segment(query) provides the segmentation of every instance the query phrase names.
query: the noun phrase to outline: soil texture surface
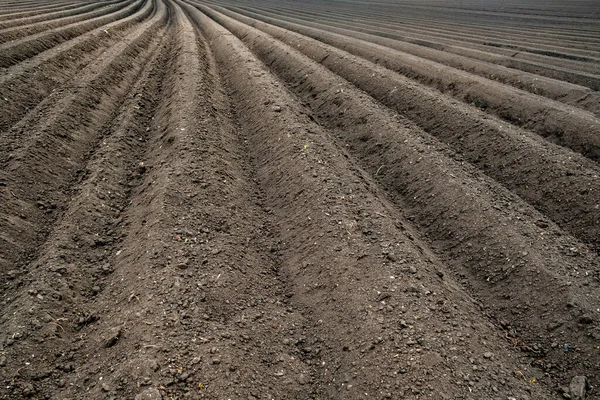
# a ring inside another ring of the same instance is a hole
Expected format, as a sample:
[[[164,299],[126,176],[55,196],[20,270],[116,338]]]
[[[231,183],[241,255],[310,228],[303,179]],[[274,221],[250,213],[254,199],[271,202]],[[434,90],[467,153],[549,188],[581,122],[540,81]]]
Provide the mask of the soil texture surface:
[[[464,399],[475,400],[600,399],[600,9],[594,0],[521,2],[444,1],[138,0],[84,1],[0,0],[0,399],[218,399],[227,400]]]

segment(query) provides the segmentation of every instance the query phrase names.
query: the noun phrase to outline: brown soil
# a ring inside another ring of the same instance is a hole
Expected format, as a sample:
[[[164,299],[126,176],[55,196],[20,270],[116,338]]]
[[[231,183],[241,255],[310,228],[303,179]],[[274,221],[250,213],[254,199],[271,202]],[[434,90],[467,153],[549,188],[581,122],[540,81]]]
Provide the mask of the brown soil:
[[[3,29],[10,28],[15,26],[31,24],[38,22],[54,19],[58,17],[62,17],[79,14],[103,6],[100,4],[92,4],[88,5],[76,5],[50,10],[44,10],[41,14],[39,11],[36,15],[7,18],[5,13],[0,20],[0,28]]]
[[[81,3],[73,2],[61,2],[57,1],[50,4],[40,4],[39,2],[27,5],[25,2],[14,3],[16,2],[1,2],[3,11],[0,15],[0,21],[16,20],[19,19],[40,16],[40,14],[50,13],[70,9],[81,6]]]
[[[48,50],[57,45],[91,30],[132,14],[141,7],[144,1],[140,0],[128,0],[126,7],[116,11],[111,8],[102,9],[109,14],[98,16],[92,19],[67,25],[63,27],[53,29],[20,39],[1,44],[0,47],[0,67],[4,68],[12,66],[44,51]]]
[[[599,399],[600,343],[600,190],[598,96],[593,87],[564,77],[498,66],[506,50],[528,53],[515,61],[593,77],[600,53],[596,20],[586,17],[594,6],[582,0],[567,7],[535,0],[499,8],[474,2],[440,1],[365,4],[348,0],[329,4],[268,0],[259,1],[133,0],[111,2],[104,7],[89,2],[0,2],[0,66],[0,277],[2,309],[0,316],[0,399],[77,399],[582,399]]]
[[[0,29],[0,43],[4,43],[8,41],[15,40],[23,37],[32,35],[50,29],[64,26],[69,24],[94,18],[125,7],[128,2],[111,0],[113,1],[97,4],[93,4],[87,7],[83,8],[83,13],[80,8],[76,10],[77,14],[73,16],[71,11],[60,14],[55,13],[50,21],[46,21],[29,23],[22,23],[15,27],[8,27],[4,29]]]

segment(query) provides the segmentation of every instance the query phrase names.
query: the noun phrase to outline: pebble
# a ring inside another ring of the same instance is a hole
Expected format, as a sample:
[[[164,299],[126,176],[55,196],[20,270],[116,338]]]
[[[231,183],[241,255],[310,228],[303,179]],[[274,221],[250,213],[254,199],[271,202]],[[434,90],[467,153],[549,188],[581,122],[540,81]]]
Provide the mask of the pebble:
[[[189,258],[183,258],[178,262],[176,266],[180,269],[184,269],[188,268],[190,260]]]
[[[418,271],[417,270],[414,266],[410,266],[409,268],[409,272],[412,274],[414,274]]]
[[[552,322],[554,323],[549,323],[547,326],[547,330],[550,331],[552,331],[556,329],[562,325],[562,323],[560,322]]]
[[[143,376],[139,382],[139,386],[150,386],[152,383],[152,381],[150,377],[145,376],[144,378]]]
[[[149,388],[135,396],[135,400],[162,400],[162,396],[158,389],[154,388]]]
[[[486,352],[483,354],[484,358],[489,359],[493,358],[494,354],[491,352]]]
[[[282,110],[282,108],[278,105],[277,105],[272,108],[274,112],[281,112]]]
[[[33,385],[29,383],[25,383],[22,390],[23,395],[27,397],[31,397],[35,395],[36,393],[36,391]]]
[[[588,385],[586,376],[575,376],[571,381],[569,386],[569,390],[571,397],[571,399],[576,400],[584,400]]]
[[[299,374],[297,378],[297,380],[299,384],[304,385],[309,383],[309,378],[304,374]]]
[[[108,274],[114,271],[109,263],[105,263],[101,268],[102,273],[104,274]]]

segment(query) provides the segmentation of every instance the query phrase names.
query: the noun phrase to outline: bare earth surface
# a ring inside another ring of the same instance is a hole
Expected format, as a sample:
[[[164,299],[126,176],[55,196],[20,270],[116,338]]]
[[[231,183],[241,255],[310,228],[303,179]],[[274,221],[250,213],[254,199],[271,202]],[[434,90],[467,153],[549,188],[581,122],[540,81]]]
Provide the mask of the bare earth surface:
[[[0,399],[312,399],[470,399],[475,400],[600,399],[600,9],[595,1],[392,1],[191,0],[29,1],[0,0]]]

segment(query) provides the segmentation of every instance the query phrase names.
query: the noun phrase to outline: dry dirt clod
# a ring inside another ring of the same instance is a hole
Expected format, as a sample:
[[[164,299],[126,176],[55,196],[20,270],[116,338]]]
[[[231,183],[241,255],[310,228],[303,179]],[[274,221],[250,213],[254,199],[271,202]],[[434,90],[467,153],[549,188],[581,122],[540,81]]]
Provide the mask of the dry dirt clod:
[[[119,340],[122,336],[123,330],[122,326],[118,328],[114,328],[113,330],[113,334],[105,341],[104,346],[107,348],[114,346]]]

